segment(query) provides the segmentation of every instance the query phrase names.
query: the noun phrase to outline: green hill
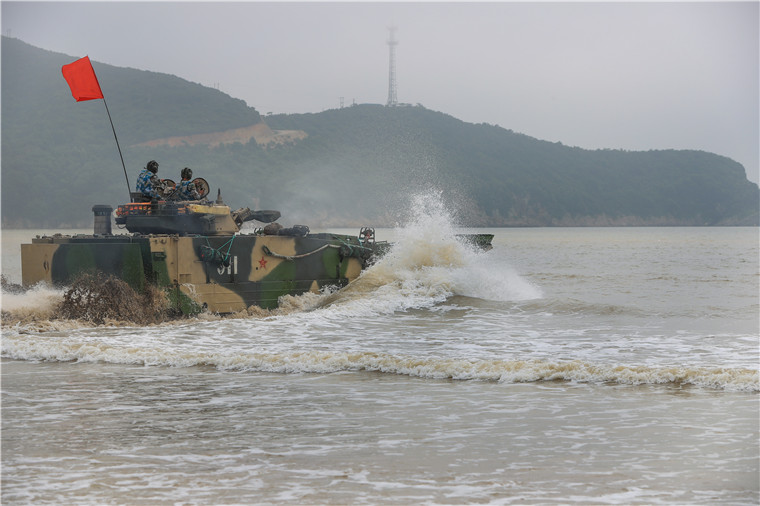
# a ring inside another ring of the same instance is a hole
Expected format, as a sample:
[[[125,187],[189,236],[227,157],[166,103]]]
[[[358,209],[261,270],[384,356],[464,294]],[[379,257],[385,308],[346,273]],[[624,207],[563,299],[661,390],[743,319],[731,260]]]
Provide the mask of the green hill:
[[[160,162],[159,176],[178,180],[181,167],[188,166],[209,182],[215,195],[217,187],[230,206],[280,209],[286,222],[320,226],[391,225],[403,219],[413,194],[433,191],[447,202],[460,225],[481,226],[643,225],[758,225],[759,187],[747,180],[743,166],[725,157],[699,151],[592,151],[546,142],[491,125],[466,123],[445,114],[418,107],[355,106],[312,114],[268,116],[265,121],[271,129],[304,131],[307,137],[282,144],[258,145],[255,140],[212,146],[201,143],[149,147],[139,144],[158,139],[226,131],[263,124],[257,110],[221,92],[169,75],[110,66],[96,61],[93,65],[105,95],[126,163],[130,187],[140,169],[152,158]],[[2,227],[90,226],[92,204],[118,205],[127,199],[127,184],[102,100],[75,103],[60,72],[61,66],[78,58],[42,50],[15,39],[2,38]]]
[[[368,182],[377,187],[380,198],[393,188],[407,188],[417,192],[433,186],[441,189],[445,198],[459,205],[465,222],[489,225],[701,225],[757,223],[758,187],[746,179],[744,168],[730,159],[709,153],[694,151],[661,151],[633,152],[606,150],[591,151],[542,141],[488,124],[468,124],[445,114],[418,107],[387,108],[382,106],[358,106],[315,114],[268,117],[267,122],[273,128],[303,129],[311,135],[298,148],[316,154],[312,161],[332,168],[325,176],[332,178],[352,170],[365,176],[377,172]]]

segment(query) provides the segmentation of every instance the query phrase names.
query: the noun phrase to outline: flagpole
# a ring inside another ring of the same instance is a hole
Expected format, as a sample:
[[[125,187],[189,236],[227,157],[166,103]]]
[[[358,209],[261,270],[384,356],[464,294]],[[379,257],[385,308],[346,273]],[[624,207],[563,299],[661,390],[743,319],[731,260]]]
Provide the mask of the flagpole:
[[[102,99],[110,122],[123,168],[129,196],[130,191],[130,187],[122,152],[118,140],[110,113],[103,93],[91,63],[88,56],[86,56],[74,62],[63,66],[62,71],[63,76],[69,85],[73,96],[77,102],[81,101],[97,99]]]
[[[119,143],[107,104],[105,99],[103,96],[103,100],[112,129],[119,153],[125,177],[125,179],[128,189],[128,196],[130,192],[130,186],[125,165]]]

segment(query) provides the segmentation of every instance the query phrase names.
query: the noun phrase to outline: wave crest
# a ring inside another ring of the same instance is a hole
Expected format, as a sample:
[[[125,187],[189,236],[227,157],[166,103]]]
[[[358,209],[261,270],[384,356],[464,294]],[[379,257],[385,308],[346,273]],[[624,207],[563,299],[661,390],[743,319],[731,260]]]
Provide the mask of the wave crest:
[[[688,366],[660,366],[597,364],[581,361],[512,360],[499,359],[487,360],[435,357],[424,358],[366,351],[338,352],[320,350],[273,353],[255,353],[236,351],[199,351],[178,347],[169,349],[156,347],[118,346],[104,342],[78,342],[68,339],[20,334],[4,337],[2,344],[3,357],[26,360],[93,362],[177,367],[212,366],[221,370],[290,373],[332,373],[346,371],[364,371],[431,379],[474,380],[504,383],[518,383],[552,381],[587,383],[635,385],[690,385],[705,388],[753,392],[760,391],[760,376],[757,370],[737,368],[719,368]]]

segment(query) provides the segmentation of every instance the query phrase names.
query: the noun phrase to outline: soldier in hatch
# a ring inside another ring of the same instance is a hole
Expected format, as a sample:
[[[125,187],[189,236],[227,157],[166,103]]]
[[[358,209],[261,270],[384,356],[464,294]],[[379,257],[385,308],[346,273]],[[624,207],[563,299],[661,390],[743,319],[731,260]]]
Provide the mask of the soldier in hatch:
[[[192,177],[192,169],[185,167],[181,172],[181,181],[178,187],[178,193],[177,198],[184,201],[191,200],[200,200],[201,196],[196,187],[195,183],[191,181]]]
[[[150,200],[154,198],[161,198],[162,182],[157,178],[158,164],[155,160],[151,160],[138,176],[136,186],[136,192],[141,193],[144,200]]]

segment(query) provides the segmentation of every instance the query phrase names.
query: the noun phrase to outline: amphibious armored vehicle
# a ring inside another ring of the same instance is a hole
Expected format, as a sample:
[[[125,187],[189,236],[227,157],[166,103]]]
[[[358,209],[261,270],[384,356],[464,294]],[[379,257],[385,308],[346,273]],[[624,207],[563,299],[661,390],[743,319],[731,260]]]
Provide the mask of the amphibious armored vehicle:
[[[147,282],[164,288],[173,307],[189,315],[204,310],[219,313],[234,313],[255,306],[274,309],[282,295],[297,295],[308,291],[317,292],[328,286],[343,287],[360,275],[361,271],[390,248],[390,243],[375,240],[375,229],[364,227],[357,236],[328,233],[310,233],[308,227],[300,225],[284,228],[275,222],[280,216],[279,211],[254,211],[244,208],[231,211],[218,192],[217,200],[187,201],[155,200],[144,202],[134,193],[130,203],[118,206],[115,212],[107,205],[94,205],[94,231],[93,235],[53,236],[36,237],[22,247],[22,284],[29,286],[42,282],[64,286],[83,273],[104,272],[124,280],[137,290],[142,290]],[[468,237],[482,247],[489,248],[493,235],[479,235]],[[248,233],[241,233],[242,224],[253,219],[264,225]],[[112,234],[112,213],[118,227],[124,227],[129,234]]]

